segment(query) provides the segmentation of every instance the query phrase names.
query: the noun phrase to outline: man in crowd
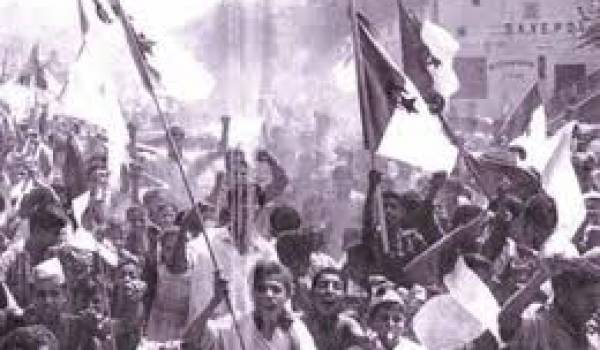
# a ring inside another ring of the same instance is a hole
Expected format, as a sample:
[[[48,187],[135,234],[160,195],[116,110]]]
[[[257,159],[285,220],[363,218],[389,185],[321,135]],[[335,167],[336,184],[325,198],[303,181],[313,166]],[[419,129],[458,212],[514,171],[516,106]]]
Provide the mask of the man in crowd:
[[[366,336],[360,323],[357,319],[359,314],[351,310],[345,310],[347,284],[347,280],[339,269],[331,267],[319,270],[314,276],[310,295],[313,303],[312,308],[306,309],[302,319],[307,327],[314,339],[318,349],[344,350],[365,340]]]
[[[547,260],[552,263],[533,278],[519,297],[525,300],[512,300],[507,303],[500,317],[500,323],[504,338],[509,342],[509,349],[514,350],[537,349],[541,350],[560,349],[593,349],[588,337],[587,326],[600,305],[600,256],[597,251],[590,251],[580,258]],[[528,316],[521,316],[523,308],[514,305],[529,305],[528,300],[539,287],[547,278],[551,278],[554,295],[554,300]]]
[[[271,261],[262,260],[257,263],[252,275],[251,285],[254,308],[251,313],[243,315],[238,319],[239,329],[230,324],[224,329],[212,327],[208,324],[209,318],[225,297],[227,290],[226,282],[219,278],[215,278],[215,285],[212,298],[209,304],[191,324],[184,336],[184,349],[236,350],[240,349],[267,350],[271,349],[290,350],[317,350],[313,339],[303,322],[288,311],[286,307],[292,292],[292,277],[289,271],[281,264]],[[236,328],[240,331],[241,340],[236,333]]]

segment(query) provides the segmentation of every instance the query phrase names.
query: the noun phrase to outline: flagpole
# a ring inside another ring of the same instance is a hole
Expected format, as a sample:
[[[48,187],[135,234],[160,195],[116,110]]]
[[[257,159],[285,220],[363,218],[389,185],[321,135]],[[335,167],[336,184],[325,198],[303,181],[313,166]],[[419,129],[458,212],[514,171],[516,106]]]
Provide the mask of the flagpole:
[[[68,74],[65,80],[65,81],[61,87],[61,88],[57,97],[57,101],[61,101],[63,97],[70,82],[70,78]],[[84,38],[76,54],[75,60],[72,64],[76,62],[80,59],[84,49],[85,49],[87,42]]]
[[[452,143],[457,147],[459,154],[464,160],[467,168],[475,180],[477,184],[488,199],[491,200],[495,197],[489,191],[485,185],[483,179],[481,175],[474,166],[473,161],[475,160],[469,152],[465,149],[463,144],[460,140],[456,135],[447,122],[441,111],[434,113],[438,118],[446,134]]]
[[[125,14],[119,0],[111,0],[111,6],[119,19],[124,30],[130,50],[144,86],[151,98],[160,120],[166,136],[167,141],[173,152],[174,157],[189,200],[191,204],[192,210],[200,222],[200,231],[204,239],[212,263],[215,270],[215,278],[219,278],[219,267],[217,259],[205,229],[205,222],[196,203],[195,199],[190,187],[189,181],[182,163],[181,155],[175,144],[173,137],[169,129],[169,123],[166,116],[163,111],[157,96],[153,88],[141,53],[136,41],[133,29],[126,19]],[[230,295],[226,292],[225,297],[225,301],[231,314],[234,328],[239,339],[241,350],[247,350],[243,339],[240,326],[235,313]]]
[[[473,176],[477,184],[488,199],[491,200],[493,196],[484,185],[484,181],[472,162],[475,161],[474,160],[470,153],[466,151],[463,144],[454,132],[443,115],[443,108],[434,108],[428,103],[428,107],[431,113],[436,116],[439,120],[445,133],[451,142],[458,150],[460,156],[464,159],[467,169]],[[403,48],[403,40],[406,39],[402,37],[403,31],[404,21],[408,20],[409,16],[404,7],[402,0],[398,0],[397,3],[400,15],[399,19],[400,39],[400,47]],[[402,51],[402,63],[404,63],[406,52]],[[436,1],[433,6],[439,6]],[[443,99],[442,95],[438,96]],[[425,99],[427,103],[429,99]]]
[[[371,169],[376,170],[375,140],[374,131],[371,124],[367,121],[373,119],[362,114],[363,112],[368,113],[371,111],[366,91],[365,68],[362,57],[358,24],[356,18],[356,9],[355,0],[349,0],[351,26],[352,28],[352,39],[353,49],[355,53],[355,60],[356,74],[358,81],[358,92],[360,104],[364,106],[361,111],[362,119],[363,132],[366,132],[367,140],[366,144],[370,153]],[[377,184],[375,191],[375,212],[378,218],[379,224],[381,231],[381,238],[384,255],[390,252],[388,231],[384,216],[382,192],[380,184]]]
[[[159,103],[158,98],[154,92],[149,91],[154,105],[156,109],[163,128],[165,132],[168,143],[172,150],[188,197],[195,215],[197,216],[200,222],[200,230],[204,238],[206,244],[215,270],[215,274],[218,275],[220,270],[216,258],[215,254],[205,229],[205,222],[199,210],[190,187],[189,181],[182,163],[181,155],[176,147],[170,130],[168,121]],[[238,320],[237,320],[231,299],[228,293],[227,295],[226,293],[225,300],[231,314],[234,327],[238,336],[242,350],[246,350]]]

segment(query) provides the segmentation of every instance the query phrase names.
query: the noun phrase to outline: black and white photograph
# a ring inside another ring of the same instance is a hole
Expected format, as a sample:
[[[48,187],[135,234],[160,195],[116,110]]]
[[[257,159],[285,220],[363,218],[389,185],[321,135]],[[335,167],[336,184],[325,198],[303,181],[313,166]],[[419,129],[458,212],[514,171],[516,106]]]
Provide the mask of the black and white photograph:
[[[600,0],[0,0],[0,350],[600,350]]]

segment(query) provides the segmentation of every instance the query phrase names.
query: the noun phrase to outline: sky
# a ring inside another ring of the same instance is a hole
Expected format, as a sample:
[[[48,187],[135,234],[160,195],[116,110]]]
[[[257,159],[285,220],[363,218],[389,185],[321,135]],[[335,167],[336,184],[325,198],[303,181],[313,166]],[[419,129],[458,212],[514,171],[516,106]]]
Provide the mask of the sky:
[[[136,30],[144,32],[147,36],[161,44],[156,47],[153,62],[161,73],[167,93],[185,100],[206,98],[214,85],[213,79],[196,56],[185,37],[181,32],[187,24],[200,20],[217,4],[219,0],[209,0],[195,1],[191,0],[151,1],[123,0],[122,5],[126,12],[133,17]],[[17,45],[18,60],[25,60],[30,47],[36,42],[40,43],[41,58],[48,57],[51,51],[57,50],[60,62],[73,64],[82,39],[77,8],[77,0],[0,0],[0,21],[4,24],[0,30],[0,45]],[[127,51],[122,31],[116,22],[109,26],[102,23],[98,20],[91,0],[82,0],[83,6],[91,25],[86,39],[87,47],[91,54],[97,55],[106,66],[98,69],[107,69],[116,80],[117,85],[129,86],[133,83],[124,78],[136,74],[126,68],[131,66],[126,57]]]

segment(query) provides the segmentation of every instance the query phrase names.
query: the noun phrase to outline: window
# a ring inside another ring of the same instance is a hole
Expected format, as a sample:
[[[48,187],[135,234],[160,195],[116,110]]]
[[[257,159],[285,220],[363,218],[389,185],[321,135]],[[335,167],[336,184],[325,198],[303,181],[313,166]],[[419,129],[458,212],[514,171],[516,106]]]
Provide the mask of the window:
[[[586,69],[585,65],[581,64],[557,64],[555,67],[555,92],[559,92],[563,89],[567,88],[586,77]]]
[[[481,5],[481,1],[479,0],[472,0],[472,2],[473,6],[477,6],[477,7]]]
[[[538,2],[526,2],[522,5],[524,6],[523,11],[523,18],[526,19],[539,19],[540,15],[540,7]]]
[[[541,79],[545,79],[547,75],[547,61],[546,56],[542,55],[541,55],[539,56],[538,57],[538,77]]]
[[[457,36],[460,37],[465,37],[467,35],[467,31],[465,26],[459,26],[457,29]]]
[[[488,95],[487,66],[487,62],[485,57],[457,57],[454,62],[454,67],[460,82],[460,89],[454,97],[461,99],[486,99]]]

